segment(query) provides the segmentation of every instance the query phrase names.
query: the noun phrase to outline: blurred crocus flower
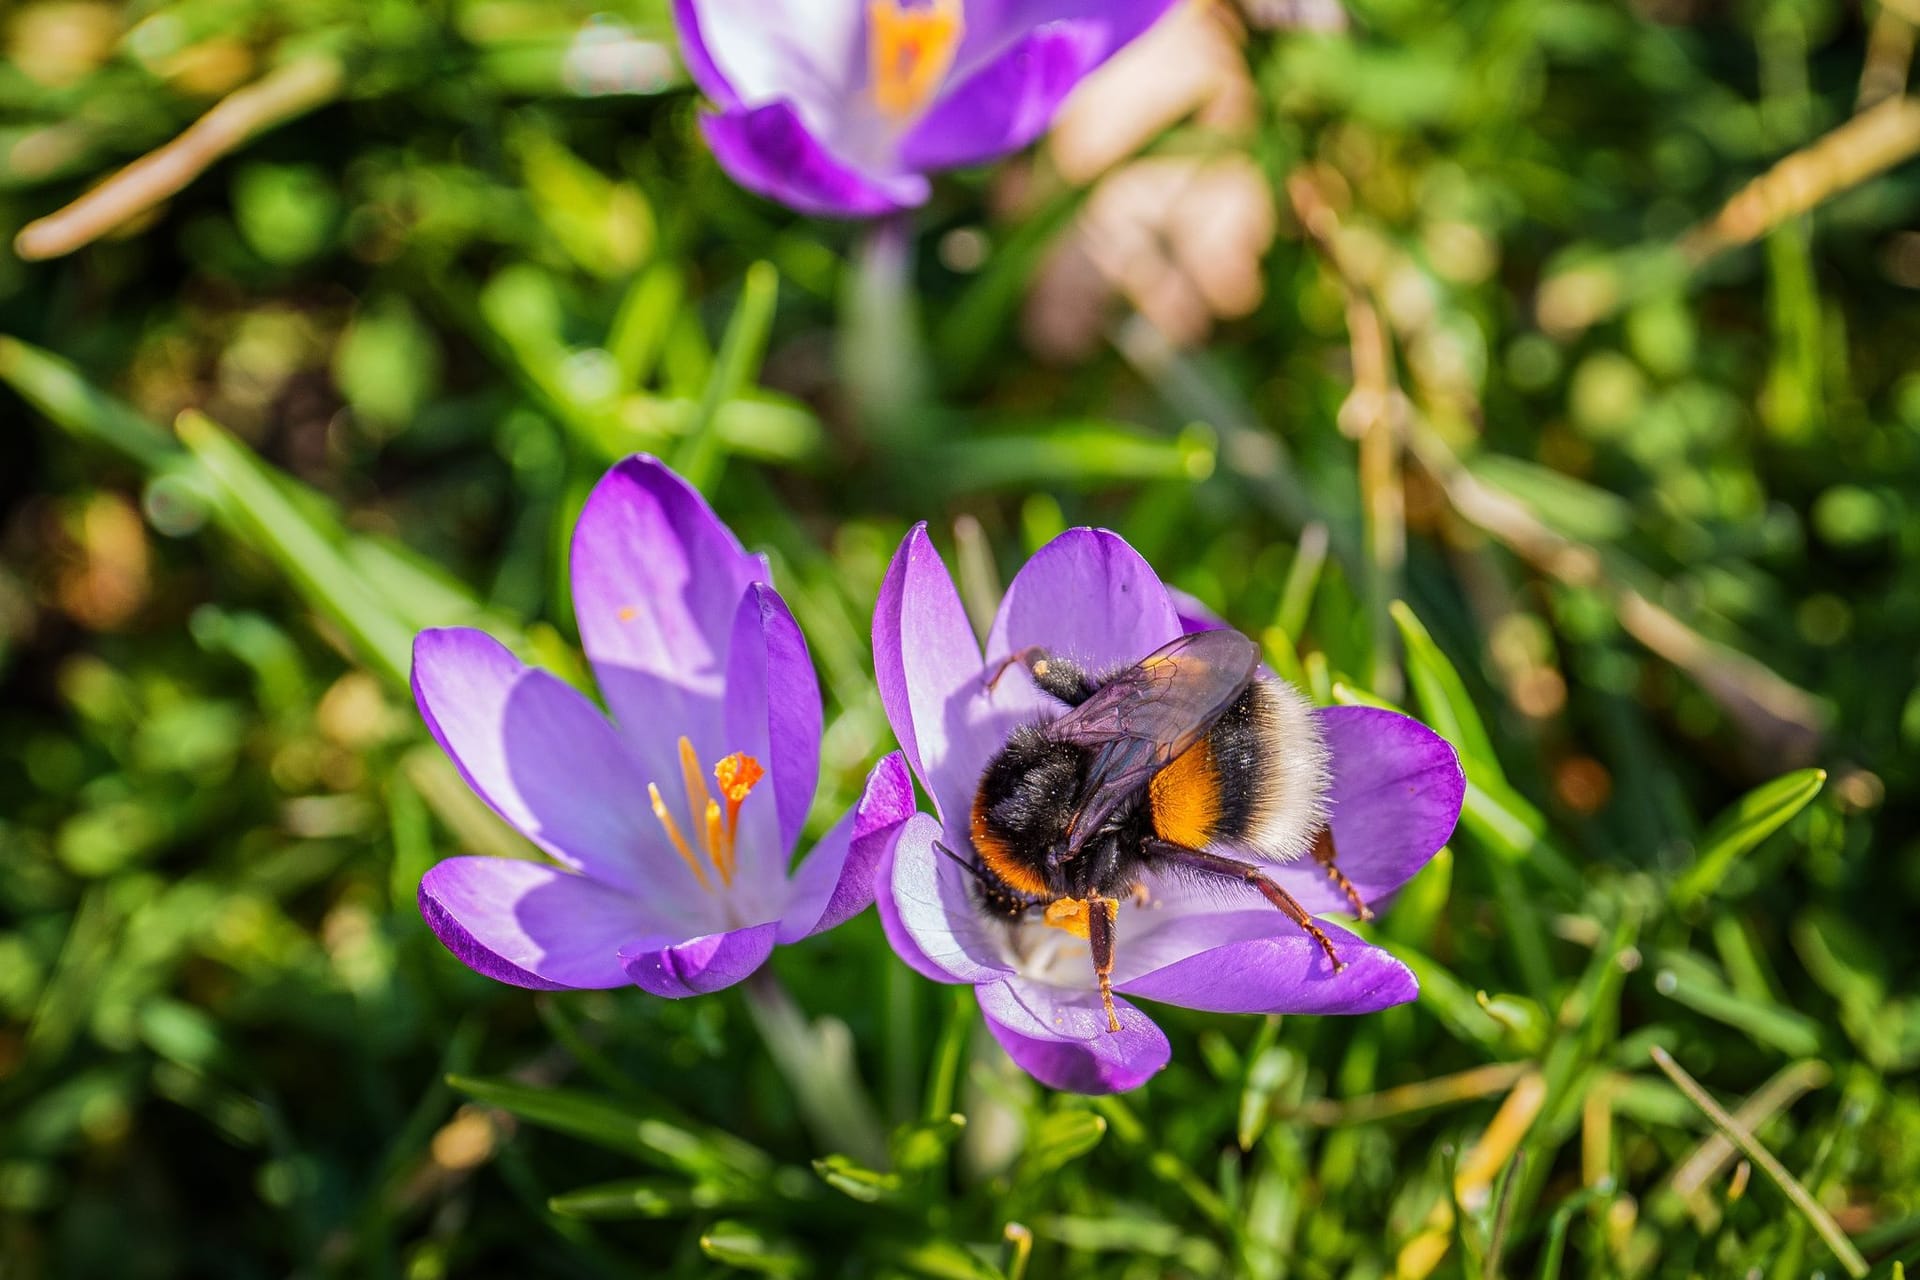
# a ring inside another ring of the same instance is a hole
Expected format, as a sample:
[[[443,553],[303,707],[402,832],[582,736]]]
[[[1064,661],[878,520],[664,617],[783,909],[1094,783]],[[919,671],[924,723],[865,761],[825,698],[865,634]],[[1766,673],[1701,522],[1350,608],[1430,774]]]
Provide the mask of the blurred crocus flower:
[[[1059,106],[1082,78],[1153,24],[1174,0],[675,0],[676,19],[689,72],[719,110],[702,118],[705,133],[721,165],[742,185],[811,215],[875,217],[926,201],[929,172],[982,163],[1024,146],[1045,130]]]
[[[540,989],[637,986],[669,998],[707,993],[739,982],[765,963],[774,946],[818,934],[864,909],[872,897],[873,868],[913,809],[911,781],[898,752],[882,760],[869,775],[863,797],[791,872],[788,864],[816,789],[822,726],[820,695],[806,644],[760,557],[748,555],[697,492],[655,459],[634,456],[612,469],[591,493],[573,535],[572,588],[581,638],[613,720],[583,695],[546,672],[528,667],[485,633],[461,628],[425,631],[416,639],[412,682],[424,720],[476,793],[559,864],[490,857],[453,857],[432,867],[418,888],[421,911],[442,942],[471,969],[502,982]]]
[[[970,816],[981,773],[1015,727],[1056,717],[1065,709],[1017,673],[990,682],[986,658],[1001,659],[1035,645],[1094,670],[1132,665],[1184,633],[1217,624],[1182,612],[1149,565],[1116,534],[1072,529],[1038,551],[1010,583],[983,652],[940,557],[921,527],[902,543],[884,583],[874,621],[875,663],[885,710],[910,762],[937,803],[938,820],[917,814],[879,865],[876,899],[890,943],[907,963],[934,981],[972,984],[989,1029],[1018,1065],[1049,1086],[1092,1094],[1131,1089],[1165,1065],[1171,1052],[1165,1035],[1127,996],[1218,1012],[1358,1014],[1414,999],[1414,975],[1390,954],[1331,924],[1321,924],[1344,964],[1337,972],[1318,943],[1247,887],[1182,877],[1150,877],[1143,894],[1119,905],[1112,982],[1120,1030],[1110,1032],[1086,942],[1032,912],[1015,923],[984,912],[973,871],[950,851],[971,852]],[[1315,711],[1330,756],[1329,830],[1340,868],[1362,902],[1376,904],[1412,877],[1450,837],[1460,809],[1465,783],[1456,754],[1444,740],[1411,718],[1372,708],[1338,707]],[[1312,913],[1351,911],[1351,901],[1318,860],[1262,867]]]

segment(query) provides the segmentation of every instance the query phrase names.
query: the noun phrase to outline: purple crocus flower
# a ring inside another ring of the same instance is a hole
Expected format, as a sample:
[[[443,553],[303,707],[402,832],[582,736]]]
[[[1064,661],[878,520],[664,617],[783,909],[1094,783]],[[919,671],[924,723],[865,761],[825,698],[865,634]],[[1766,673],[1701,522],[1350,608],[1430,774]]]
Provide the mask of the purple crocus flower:
[[[1418,993],[1414,975],[1389,953],[1328,922],[1322,924],[1345,966],[1337,971],[1310,936],[1246,887],[1170,877],[1147,882],[1145,899],[1120,904],[1113,980],[1120,1031],[1109,1031],[1086,942],[1032,913],[1014,925],[984,913],[970,868],[937,850],[969,851],[972,800],[984,767],[1016,726],[1054,718],[1064,710],[1016,668],[992,684],[983,677],[1007,656],[1036,645],[1095,670],[1134,664],[1205,620],[1185,619],[1151,567],[1115,533],[1073,529],[1038,550],[1009,585],[983,653],[952,582],[922,526],[901,544],[883,586],[874,621],[875,666],[887,716],[914,769],[935,800],[939,819],[917,814],[879,864],[876,897],[889,940],[907,963],[934,981],[973,984],[989,1030],[1019,1065],[1049,1086],[1091,1094],[1130,1090],[1165,1065],[1170,1051],[1166,1036],[1127,996],[1220,1012],[1343,1014],[1368,1012],[1410,1000]],[[1410,717],[1371,708],[1335,707],[1315,711],[1330,756],[1328,811],[1337,864],[1364,903],[1377,903],[1403,885],[1449,838],[1461,807],[1465,781],[1454,750]],[[1265,866],[1279,884],[1315,913],[1351,911],[1350,900],[1318,860]]]
[[[928,172],[987,162],[1038,137],[1078,81],[1157,21],[1174,0],[674,0],[686,64],[699,87],[718,108],[701,125],[720,163],[741,185],[811,215],[869,217],[919,205],[929,197]]]
[[[424,631],[415,642],[412,684],[424,720],[472,789],[559,865],[494,857],[454,857],[429,869],[419,888],[420,910],[443,943],[471,969],[502,982],[539,989],[639,986],[656,995],[678,997],[711,992],[743,980],[767,960],[773,947],[822,932],[864,909],[872,897],[873,867],[913,810],[911,781],[898,752],[882,760],[868,777],[864,796],[790,874],[789,862],[816,789],[821,741],[822,703],[805,642],[760,557],[747,554],[698,493],[656,460],[636,455],[613,468],[592,491],[573,535],[571,562],[574,603],[583,644],[613,719],[555,676],[527,666],[482,631],[460,628]]]

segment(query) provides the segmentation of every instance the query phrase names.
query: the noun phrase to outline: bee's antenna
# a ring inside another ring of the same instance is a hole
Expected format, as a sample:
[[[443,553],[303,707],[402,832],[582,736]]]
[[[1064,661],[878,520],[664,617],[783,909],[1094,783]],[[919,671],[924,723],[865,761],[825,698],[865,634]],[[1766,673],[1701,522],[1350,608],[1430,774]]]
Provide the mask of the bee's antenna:
[[[971,875],[984,883],[984,877],[980,869],[972,863],[961,857],[940,841],[936,840],[932,843],[935,849],[950,859]]]

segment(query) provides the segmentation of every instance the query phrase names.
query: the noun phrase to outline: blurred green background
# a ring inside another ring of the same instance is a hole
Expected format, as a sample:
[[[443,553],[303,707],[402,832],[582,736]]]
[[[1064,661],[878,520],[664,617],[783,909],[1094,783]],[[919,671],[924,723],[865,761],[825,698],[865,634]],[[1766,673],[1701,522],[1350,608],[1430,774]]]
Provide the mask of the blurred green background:
[[[1908,0],[1510,0],[1196,3],[1103,73],[1034,154],[944,180],[909,228],[807,222],[733,188],[702,149],[664,4],[497,0],[31,0],[0,10],[0,228],[0,407],[0,1276],[895,1275],[960,1276],[1835,1275],[1850,1264],[1822,1236],[1842,1232],[1881,1275],[1920,1252],[1920,992],[1915,992],[1920,638],[1920,104],[1905,96],[1919,13]],[[1380,698],[1415,709],[1460,746],[1474,784],[1459,836],[1376,932],[1421,973],[1420,1003],[1359,1021],[1166,1015],[1175,1063],[1142,1092],[1103,1102],[1045,1095],[1010,1073],[959,998],[894,963],[871,914],[774,962],[808,1012],[845,1022],[862,1072],[901,1133],[890,1173],[821,1162],[735,994],[673,1004],[629,992],[540,995],[487,984],[442,952],[413,907],[421,871],[453,852],[524,852],[425,739],[404,684],[415,629],[471,621],[578,680],[563,555],[578,503],[610,460],[639,449],[673,459],[776,571],[811,641],[829,702],[822,826],[889,742],[868,672],[867,619],[887,556],[911,521],[928,519],[978,612],[1027,551],[1070,523],[1114,527],[1323,701]],[[1666,1048],[1804,1185],[1797,1206],[1654,1065]],[[108,183],[78,213],[35,223],[173,138],[179,192]]]

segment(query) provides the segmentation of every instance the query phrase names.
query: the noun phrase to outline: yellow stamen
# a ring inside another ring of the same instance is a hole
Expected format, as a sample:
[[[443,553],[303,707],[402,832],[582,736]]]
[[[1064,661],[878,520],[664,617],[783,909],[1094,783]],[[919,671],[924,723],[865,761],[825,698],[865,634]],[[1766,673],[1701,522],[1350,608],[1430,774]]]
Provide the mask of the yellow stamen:
[[[656,785],[648,783],[648,791],[653,812],[677,850],[699,881],[703,889],[711,890],[712,886],[699,862],[678,828],[666,806]]]
[[[704,818],[705,838],[709,854],[724,884],[730,885],[733,879],[732,842],[723,822],[722,811],[718,802],[710,799],[707,803]]]
[[[738,869],[736,844],[739,812],[742,802],[767,772],[756,759],[738,751],[722,759],[713,771],[725,803],[714,797],[703,778],[695,748],[686,736],[678,740],[678,752],[691,827],[691,842],[669,812],[656,784],[648,783],[648,792],[655,816],[704,889],[714,889],[706,868],[710,866],[723,886],[730,886]]]
[[[952,64],[962,31],[961,0],[934,0],[923,7],[908,8],[899,0],[868,0],[870,91],[881,112],[900,119],[919,111],[938,88]]]
[[[705,818],[706,810],[714,801],[706,785],[695,750],[687,737],[683,736],[679,740],[679,752],[688,811],[692,818],[694,833],[709,861],[726,878],[721,868],[714,844],[709,837]]]
[[[678,743],[680,760],[690,813],[697,815],[701,814],[712,797],[705,783],[696,753],[690,741],[686,736],[681,736]]]

